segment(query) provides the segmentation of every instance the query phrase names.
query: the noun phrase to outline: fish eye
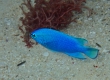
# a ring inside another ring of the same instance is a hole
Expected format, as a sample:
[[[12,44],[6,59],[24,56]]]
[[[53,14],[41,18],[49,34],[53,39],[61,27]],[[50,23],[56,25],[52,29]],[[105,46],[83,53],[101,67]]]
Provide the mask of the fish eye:
[[[35,34],[31,34],[31,37],[34,38],[35,36]]]

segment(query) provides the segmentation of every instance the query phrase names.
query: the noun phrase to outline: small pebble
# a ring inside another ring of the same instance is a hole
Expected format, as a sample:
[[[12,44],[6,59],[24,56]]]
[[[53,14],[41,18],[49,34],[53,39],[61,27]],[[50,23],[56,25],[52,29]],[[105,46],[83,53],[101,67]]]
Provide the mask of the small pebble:
[[[92,18],[88,18],[88,20],[92,20]]]
[[[42,53],[44,54],[42,55],[46,57],[50,55],[49,54],[48,52],[44,52],[46,53]]]
[[[97,32],[92,31],[94,32],[89,32],[91,33],[87,36],[90,38],[91,38],[95,37],[96,33]]]
[[[11,24],[11,20],[7,18],[5,18],[4,21],[8,26]]]

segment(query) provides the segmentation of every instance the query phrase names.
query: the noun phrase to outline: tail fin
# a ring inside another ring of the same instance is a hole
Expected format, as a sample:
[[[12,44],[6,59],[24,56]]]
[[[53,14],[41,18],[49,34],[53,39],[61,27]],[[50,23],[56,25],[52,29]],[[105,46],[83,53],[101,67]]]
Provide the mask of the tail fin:
[[[85,55],[86,55],[91,58],[94,59],[98,56],[98,54],[99,50],[94,48],[87,48],[87,52],[86,50]]]

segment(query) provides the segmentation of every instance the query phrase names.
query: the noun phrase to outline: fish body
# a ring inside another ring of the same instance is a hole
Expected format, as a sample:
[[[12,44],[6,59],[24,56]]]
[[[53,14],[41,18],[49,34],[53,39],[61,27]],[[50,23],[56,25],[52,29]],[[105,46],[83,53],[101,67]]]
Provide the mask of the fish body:
[[[43,28],[41,29],[36,30],[31,33],[31,38],[33,39],[40,44],[45,47],[51,50],[64,53],[72,57],[78,58],[81,59],[86,59],[86,55],[87,56],[93,59],[97,57],[98,53],[99,50],[94,48],[91,48],[84,45],[87,43],[87,40],[83,39],[84,38],[79,38],[65,34],[65,33],[52,29],[47,28]]]

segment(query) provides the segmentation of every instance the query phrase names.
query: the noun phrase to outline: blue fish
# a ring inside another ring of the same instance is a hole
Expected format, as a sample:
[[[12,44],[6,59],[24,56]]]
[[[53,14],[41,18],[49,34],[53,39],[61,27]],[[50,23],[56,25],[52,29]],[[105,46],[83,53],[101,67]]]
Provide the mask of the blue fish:
[[[86,56],[92,59],[95,59],[97,57],[99,50],[94,48],[91,48],[84,45],[87,43],[87,40],[83,39],[84,38],[79,38],[71,36],[56,30],[48,28],[42,28],[37,30],[36,30],[31,33],[31,38],[33,39],[40,44],[45,47],[53,51],[60,52],[67,54],[69,56],[81,59],[86,59]]]

